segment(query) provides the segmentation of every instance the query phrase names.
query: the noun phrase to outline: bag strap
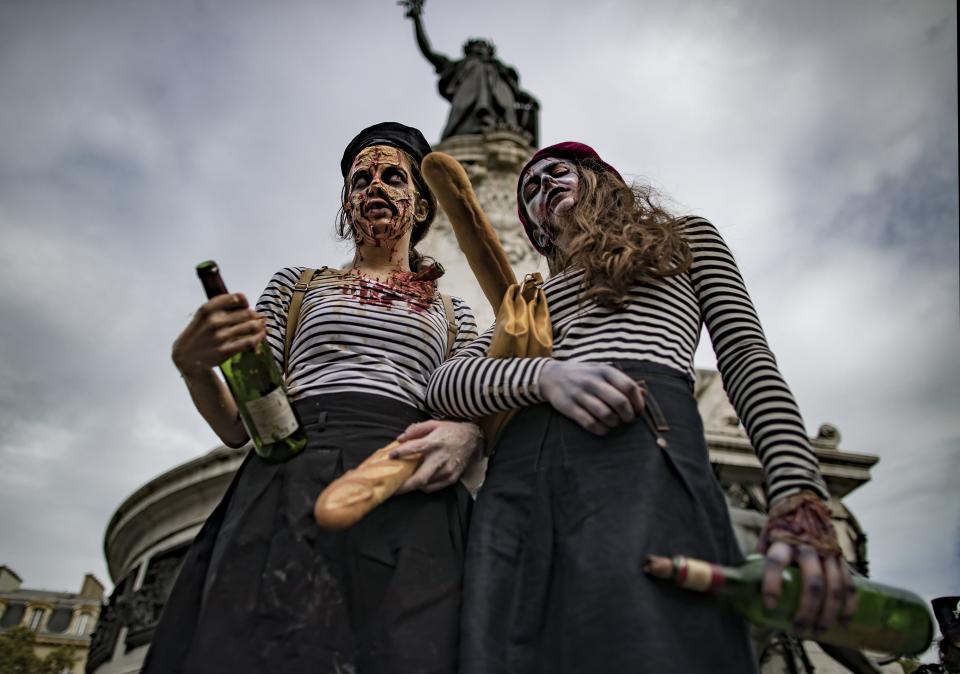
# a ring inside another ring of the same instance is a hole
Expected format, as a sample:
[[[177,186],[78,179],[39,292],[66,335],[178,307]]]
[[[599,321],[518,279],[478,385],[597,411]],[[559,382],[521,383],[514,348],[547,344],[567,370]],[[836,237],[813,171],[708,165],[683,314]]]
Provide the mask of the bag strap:
[[[308,286],[313,277],[316,270],[311,268],[304,269],[295,285],[288,310],[285,335],[284,346],[283,359],[281,371],[286,373],[286,370],[293,339],[299,319],[301,304]],[[339,271],[332,268],[324,266],[320,271]]]
[[[449,357],[456,339],[458,332],[458,328],[456,322],[453,303],[451,298],[448,294],[441,293],[441,297],[443,304],[444,311],[447,323],[447,348],[444,360]]]

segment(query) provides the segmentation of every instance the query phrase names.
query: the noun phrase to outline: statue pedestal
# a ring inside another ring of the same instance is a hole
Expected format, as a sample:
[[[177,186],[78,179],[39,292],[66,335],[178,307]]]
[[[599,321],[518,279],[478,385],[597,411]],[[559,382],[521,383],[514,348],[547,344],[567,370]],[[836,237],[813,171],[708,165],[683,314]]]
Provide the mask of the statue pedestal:
[[[509,130],[499,130],[482,134],[453,136],[437,144],[434,148],[456,158],[464,167],[472,183],[477,196],[499,237],[518,279],[529,273],[538,271],[547,278],[546,262],[533,248],[527,240],[516,212],[516,183],[521,170],[535,150],[523,135]],[[493,322],[493,312],[475,279],[457,243],[449,221],[440,209],[426,239],[418,245],[418,250],[442,263],[447,271],[439,283],[442,291],[461,298],[471,306],[477,317],[478,330],[482,331]]]

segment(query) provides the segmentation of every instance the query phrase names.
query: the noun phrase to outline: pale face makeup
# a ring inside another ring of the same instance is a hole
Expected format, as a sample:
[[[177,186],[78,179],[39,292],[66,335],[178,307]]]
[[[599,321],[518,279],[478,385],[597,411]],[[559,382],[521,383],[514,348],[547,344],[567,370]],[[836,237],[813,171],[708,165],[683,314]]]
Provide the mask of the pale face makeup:
[[[408,157],[395,147],[383,145],[375,145],[363,149],[355,158],[348,174],[348,200],[345,206],[350,212],[352,222],[360,244],[379,246],[394,244],[411,231],[416,220],[425,216],[425,200],[418,199]]]
[[[570,209],[578,202],[580,186],[580,177],[573,162],[559,158],[547,157],[536,162],[525,173],[520,193],[523,204],[530,221],[535,227],[535,234],[543,246],[555,240],[555,229],[558,215]]]

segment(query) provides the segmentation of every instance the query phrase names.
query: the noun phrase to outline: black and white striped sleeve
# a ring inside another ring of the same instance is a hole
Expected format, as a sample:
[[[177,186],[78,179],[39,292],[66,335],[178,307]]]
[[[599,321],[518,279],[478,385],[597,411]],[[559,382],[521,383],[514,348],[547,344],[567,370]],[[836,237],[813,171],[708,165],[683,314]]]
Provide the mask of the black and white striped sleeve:
[[[260,297],[256,305],[256,311],[267,318],[266,339],[279,367],[282,363],[286,332],[286,322],[294,287],[304,269],[300,267],[296,268],[289,267],[280,270],[273,275]]]
[[[543,402],[538,385],[540,371],[549,358],[491,358],[486,356],[495,327],[495,323],[475,340],[460,350],[433,373],[426,394],[426,405],[432,412],[454,418],[469,419]]]
[[[770,503],[802,489],[811,489],[827,499],[828,493],[820,472],[819,463],[807,437],[799,409],[789,388],[780,373],[732,253],[714,226],[703,218],[691,218],[684,224],[693,255],[691,278],[699,306],[713,344],[724,386],[762,464]]]
[[[451,296],[451,300],[454,308],[454,316],[457,330],[456,337],[451,349],[451,356],[455,355],[472,343],[477,337],[477,328],[475,316],[470,306],[465,303],[461,298]]]

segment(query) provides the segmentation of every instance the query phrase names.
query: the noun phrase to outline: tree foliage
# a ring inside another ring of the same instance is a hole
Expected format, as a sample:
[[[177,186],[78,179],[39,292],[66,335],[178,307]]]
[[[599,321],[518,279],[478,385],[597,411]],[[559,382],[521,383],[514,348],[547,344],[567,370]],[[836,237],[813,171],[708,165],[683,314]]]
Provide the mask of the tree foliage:
[[[24,626],[17,626],[0,634],[0,671],[4,674],[60,674],[66,671],[71,671],[77,656],[72,647],[60,647],[53,650],[44,657],[40,657],[35,653],[36,639],[34,632]]]

